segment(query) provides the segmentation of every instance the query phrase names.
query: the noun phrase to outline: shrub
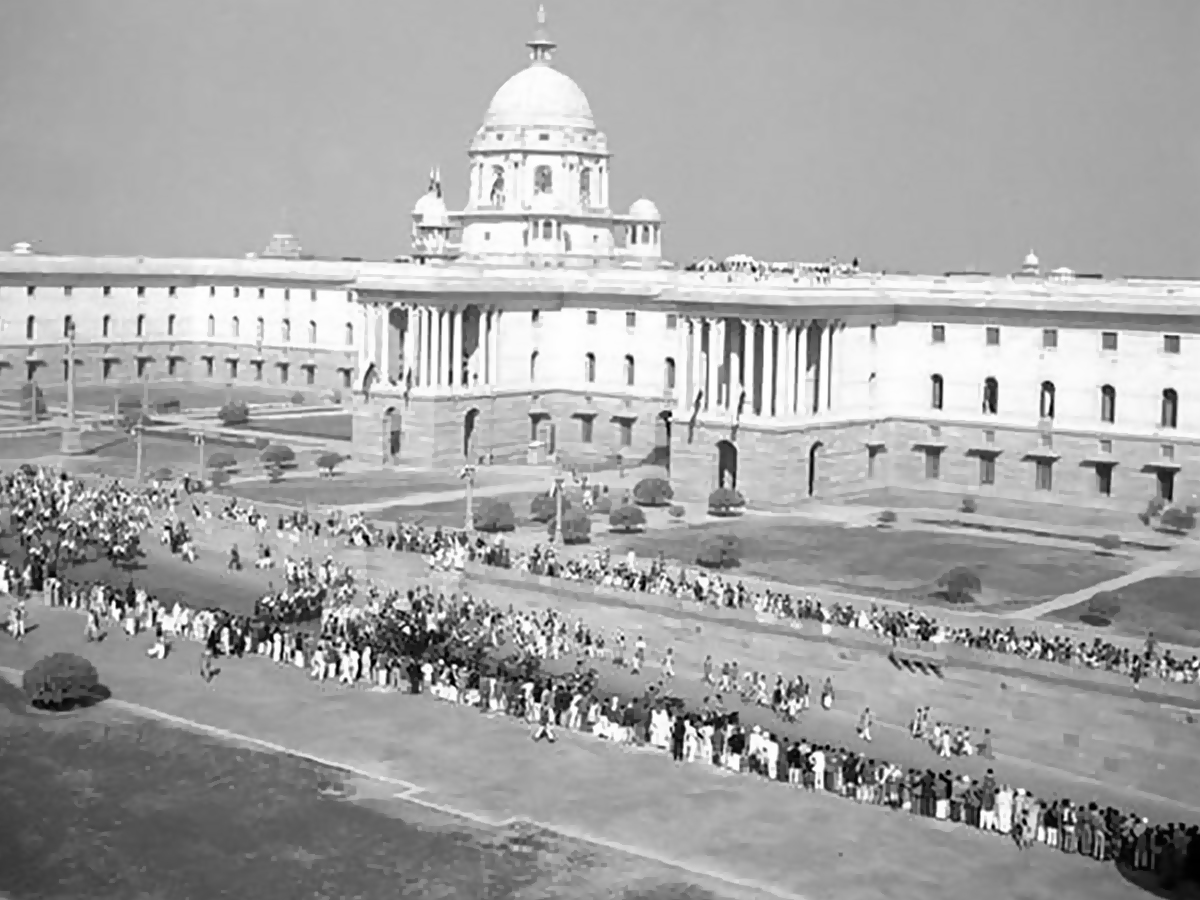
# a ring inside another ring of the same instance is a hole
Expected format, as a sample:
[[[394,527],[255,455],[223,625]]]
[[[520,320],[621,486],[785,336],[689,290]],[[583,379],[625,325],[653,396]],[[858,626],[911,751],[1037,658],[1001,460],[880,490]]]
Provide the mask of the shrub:
[[[1155,497],[1148,501],[1145,513],[1146,517],[1150,519],[1156,518],[1161,515],[1167,506],[1166,501],[1159,497]]]
[[[962,513],[972,514],[976,513],[978,508],[976,498],[969,496],[963,498],[960,509]]]
[[[244,424],[250,420],[248,404],[238,401],[229,401],[219,409],[217,416],[225,426],[235,426]]]
[[[272,463],[267,467],[266,472],[268,478],[271,483],[277,483],[283,479],[284,475],[284,469],[279,463]]]
[[[476,529],[486,533],[509,532],[514,531],[516,523],[514,511],[508,502],[499,500],[488,500],[473,511],[473,524]]]
[[[347,458],[337,452],[327,452],[318,457],[315,462],[317,468],[322,471],[329,477],[334,476],[334,469]]]
[[[335,404],[340,404],[343,398],[340,389],[333,389],[328,395],[330,401]]]
[[[967,603],[972,601],[974,595],[982,589],[982,583],[977,573],[971,569],[964,567],[956,567],[943,575],[938,581],[938,586],[942,588],[949,602],[954,603]]]
[[[47,407],[43,391],[36,382],[29,381],[22,384],[20,391],[20,405],[22,413],[26,415],[34,414],[38,416],[46,414]]]
[[[174,476],[174,474],[170,468],[166,467],[161,467],[153,472],[153,478],[160,481],[170,481]]]
[[[212,486],[218,488],[227,484],[231,479],[229,471],[225,469],[219,469],[212,472],[210,479]]]
[[[291,396],[290,401],[293,405],[303,405],[307,400],[301,392],[297,391]]]
[[[611,528],[617,531],[628,533],[644,527],[646,523],[646,515],[640,506],[630,504],[621,506],[613,510],[609,516],[609,523]]]
[[[640,480],[633,489],[633,496],[636,503],[643,506],[650,506],[654,507],[667,505],[673,498],[673,489],[666,479],[655,477],[651,477]]]
[[[1121,609],[1121,599],[1118,593],[1111,591],[1102,591],[1092,595],[1087,604],[1087,610],[1092,617],[1110,622]]]
[[[271,444],[260,453],[260,460],[264,465],[281,467],[293,465],[295,461],[295,453],[289,446],[282,444]]]
[[[564,543],[569,544],[587,543],[590,539],[591,520],[582,509],[574,508],[566,508],[563,513],[561,536]],[[556,530],[553,517],[549,524],[548,533],[554,537]]]
[[[159,402],[154,407],[156,411],[162,414],[177,414],[181,412],[182,408],[181,401],[176,398],[169,398]]]
[[[897,520],[897,514],[893,511],[889,509],[884,509],[879,515],[877,521],[883,525],[889,525],[895,523]]]
[[[606,494],[602,494],[593,502],[593,510],[596,514],[603,515],[609,515],[613,510],[613,505],[612,498]]]
[[[1103,551],[1110,554],[1115,551],[1120,549],[1123,545],[1122,539],[1116,534],[1106,534],[1097,541],[1097,546]]]
[[[55,653],[38,661],[23,674],[23,687],[31,705],[57,709],[87,701],[97,697],[100,685],[97,670],[88,660],[70,653]]]
[[[238,463],[236,458],[233,454],[226,451],[219,451],[210,455],[208,462],[208,468],[217,470],[232,469],[237,467]]]
[[[253,445],[256,450],[261,452],[270,446],[270,440],[265,437],[254,438]]]
[[[556,498],[548,493],[534,496],[531,502],[530,511],[530,518],[534,521],[540,523],[547,523],[553,520],[557,513]],[[572,508],[569,497],[564,495],[561,501],[565,512]]]
[[[1164,529],[1179,533],[1190,531],[1196,527],[1196,516],[1178,508],[1172,507],[1164,511],[1161,516],[1160,525]]]
[[[741,556],[741,547],[740,542],[735,536],[728,534],[707,536],[701,543],[696,556],[696,563],[709,568],[733,568],[739,564]]]
[[[671,506],[669,510],[669,515],[674,518],[682,518],[685,514],[685,508],[681,505],[677,504]]]
[[[745,505],[745,500],[742,494],[734,489],[721,487],[714,490],[709,496],[708,504],[710,514],[725,516],[738,514]]]

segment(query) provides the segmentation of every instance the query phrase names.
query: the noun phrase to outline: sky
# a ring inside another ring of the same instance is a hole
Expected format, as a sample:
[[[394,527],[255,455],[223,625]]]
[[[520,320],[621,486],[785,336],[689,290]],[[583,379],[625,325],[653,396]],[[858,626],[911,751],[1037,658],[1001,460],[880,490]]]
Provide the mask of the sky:
[[[861,259],[869,268],[930,273],[950,270],[1013,271],[1032,248],[1045,266],[1116,275],[1200,276],[1200,4],[1196,0],[548,0],[547,26],[559,46],[553,63],[582,87],[614,154],[610,200],[619,213],[640,196],[653,198],[664,216],[664,254],[677,262],[743,252],[768,260]],[[468,144],[498,86],[526,64],[538,4],[517,0],[0,0],[0,247],[26,239],[47,253],[234,257],[262,249],[275,231],[294,231],[311,254],[382,259],[408,252],[412,207],[437,164],[452,208],[465,203]]]

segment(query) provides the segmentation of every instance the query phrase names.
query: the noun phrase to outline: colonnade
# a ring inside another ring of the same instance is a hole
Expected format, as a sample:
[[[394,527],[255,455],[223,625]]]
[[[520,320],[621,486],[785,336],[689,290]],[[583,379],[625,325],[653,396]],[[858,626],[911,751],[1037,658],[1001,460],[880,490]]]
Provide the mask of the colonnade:
[[[501,376],[499,342],[501,310],[471,306],[451,307],[376,303],[363,306],[363,343],[360,349],[362,372],[374,364],[383,384],[402,387],[409,385],[415,392],[439,389],[458,390],[498,385]]]
[[[681,400],[686,415],[730,413],[743,419],[786,419],[818,415],[832,408],[834,398],[833,363],[838,322],[821,320],[802,322],[716,317],[688,317],[686,390]]]

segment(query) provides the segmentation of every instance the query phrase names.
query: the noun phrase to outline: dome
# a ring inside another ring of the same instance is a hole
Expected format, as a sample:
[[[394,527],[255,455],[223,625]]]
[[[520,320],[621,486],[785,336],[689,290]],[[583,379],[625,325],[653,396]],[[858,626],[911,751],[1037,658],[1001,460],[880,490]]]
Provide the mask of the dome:
[[[646,198],[641,198],[634,202],[629,209],[629,216],[638,220],[658,221],[661,217],[659,211],[654,203],[650,200]]]
[[[443,200],[436,192],[430,191],[418,199],[413,209],[413,216],[418,225],[425,227],[449,227],[449,221],[447,209]]]
[[[543,63],[536,63],[510,77],[495,94],[486,113],[484,126],[580,128],[594,130],[595,126],[589,103],[583,92],[571,78]]]
[[[1031,250],[1026,256],[1024,260],[1024,267],[1032,269],[1037,268],[1040,263],[1039,259],[1035,253]]]

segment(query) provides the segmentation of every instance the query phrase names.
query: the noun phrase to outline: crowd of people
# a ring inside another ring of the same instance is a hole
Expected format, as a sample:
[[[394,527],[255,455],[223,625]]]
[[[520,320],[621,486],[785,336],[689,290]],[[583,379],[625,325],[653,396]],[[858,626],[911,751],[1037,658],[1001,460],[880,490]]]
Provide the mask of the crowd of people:
[[[657,655],[657,673],[629,697],[605,689],[604,668],[620,667],[632,674],[652,668],[645,643],[601,632],[556,610],[505,610],[467,593],[446,593],[427,584],[400,588],[367,583],[331,561],[286,558],[289,591],[323,591],[319,627],[306,629],[270,615],[238,616],[216,608],[161,603],[133,583],[74,582],[61,541],[69,533],[78,559],[150,526],[154,517],[177,520],[179,499],[168,493],[134,492],[116,483],[88,485],[44,470],[20,471],[3,481],[2,492],[26,553],[1,573],[18,595],[42,589],[46,602],[85,613],[88,639],[101,639],[110,626],[130,636],[153,634],[147,655],[165,658],[173,641],[194,641],[204,646],[202,676],[214,678],[213,659],[260,656],[305,672],[311,679],[429,694],[441,700],[522,719],[535,739],[555,740],[556,729],[583,732],[609,742],[669,752],[675,760],[770,779],[792,789],[831,793],[851,800],[963,824],[1008,836],[1024,849],[1035,844],[1162,873],[1166,879],[1195,878],[1200,871],[1200,841],[1196,827],[1180,823],[1154,824],[1135,813],[1064,798],[1044,799],[999,780],[991,769],[981,778],[946,770],[900,766],[870,754],[870,709],[859,716],[859,746],[825,743],[786,733],[803,731],[809,696],[804,679],[779,679],[771,691],[765,673],[738,673],[735,666],[704,663],[708,697],[692,705],[674,693],[675,671],[670,647]],[[359,518],[291,516],[275,522],[279,538],[326,533],[362,545],[419,553],[430,560],[468,557],[483,563],[652,591],[667,582],[704,600],[752,607],[763,602],[743,587],[703,573],[690,575],[660,559],[646,567],[600,555],[585,561],[561,560],[550,547],[520,552],[499,541],[407,525],[381,531]],[[270,523],[251,509],[231,503],[219,517],[266,533]],[[913,737],[954,734],[923,711],[914,718]],[[845,624],[814,599],[804,598],[821,622]],[[820,691],[825,711],[835,704],[831,679]],[[959,733],[951,748],[966,753]],[[63,516],[78,524],[57,528]]]

